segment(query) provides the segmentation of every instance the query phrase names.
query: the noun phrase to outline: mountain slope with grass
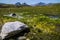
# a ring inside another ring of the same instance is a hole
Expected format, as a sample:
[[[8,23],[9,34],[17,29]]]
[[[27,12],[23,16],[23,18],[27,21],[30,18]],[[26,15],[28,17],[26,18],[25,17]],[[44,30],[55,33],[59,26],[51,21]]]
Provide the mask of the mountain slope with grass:
[[[26,37],[31,40],[60,40],[60,5],[58,6],[54,5],[56,6],[40,6],[30,7],[26,7],[22,6],[24,7],[14,8],[0,8],[0,22],[1,28],[3,24],[7,22],[16,21],[20,21],[26,24],[30,27],[30,31]],[[23,17],[22,19],[21,17],[21,19],[7,16],[3,16],[6,15],[10,14],[11,13],[15,13]]]

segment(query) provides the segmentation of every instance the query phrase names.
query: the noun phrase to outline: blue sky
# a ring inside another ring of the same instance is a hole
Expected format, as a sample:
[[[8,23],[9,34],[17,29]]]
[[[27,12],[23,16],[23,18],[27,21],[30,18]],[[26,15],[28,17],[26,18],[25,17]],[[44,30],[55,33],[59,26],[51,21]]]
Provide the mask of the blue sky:
[[[15,4],[17,2],[24,3],[24,2],[28,4],[35,4],[40,2],[49,3],[60,3],[60,0],[0,0],[0,3],[4,3],[11,4]]]

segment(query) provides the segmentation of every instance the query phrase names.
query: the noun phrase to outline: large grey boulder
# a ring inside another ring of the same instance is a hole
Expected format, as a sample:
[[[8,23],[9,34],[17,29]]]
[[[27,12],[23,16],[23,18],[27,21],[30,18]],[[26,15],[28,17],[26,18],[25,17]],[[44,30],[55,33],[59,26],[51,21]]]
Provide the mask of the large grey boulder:
[[[3,38],[1,39],[6,39],[4,40],[11,38],[15,38],[21,36],[25,35],[24,34],[29,32],[29,29],[27,25],[21,22],[17,21],[13,22],[8,22],[3,25],[0,36]]]

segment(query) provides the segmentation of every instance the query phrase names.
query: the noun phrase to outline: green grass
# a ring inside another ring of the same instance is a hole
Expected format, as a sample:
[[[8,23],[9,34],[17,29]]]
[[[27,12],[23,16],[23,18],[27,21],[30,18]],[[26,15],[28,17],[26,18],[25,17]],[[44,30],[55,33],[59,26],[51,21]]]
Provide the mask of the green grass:
[[[60,16],[60,7],[59,9],[60,6],[42,6],[40,7],[28,7],[14,8],[10,8],[10,12],[12,12],[16,13],[24,17],[24,18],[21,19],[9,17],[3,16],[5,14],[9,14],[9,8],[0,8],[0,14],[1,12],[0,19],[0,24],[3,24],[7,22],[15,21],[19,21],[23,22],[29,26],[30,28],[30,33],[27,34],[29,35],[25,36],[31,40],[60,40],[60,18],[56,19],[50,18],[49,16],[51,15],[56,16]],[[21,15],[21,14],[22,14],[23,15]],[[28,15],[30,16],[27,16]],[[48,16],[47,17],[47,15],[48,15]],[[1,19],[2,19],[2,20],[1,21]]]

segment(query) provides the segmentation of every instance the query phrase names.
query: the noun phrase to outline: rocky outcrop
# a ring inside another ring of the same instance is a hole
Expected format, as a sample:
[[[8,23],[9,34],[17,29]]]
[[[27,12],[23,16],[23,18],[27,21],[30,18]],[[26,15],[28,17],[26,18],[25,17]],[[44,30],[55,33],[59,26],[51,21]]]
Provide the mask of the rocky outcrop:
[[[24,36],[24,34],[29,32],[30,30],[27,25],[21,22],[17,21],[15,22],[9,22],[4,24],[1,31],[1,35],[0,36],[1,36],[3,40],[7,40],[8,39],[9,40],[11,38],[15,39],[21,36]]]

